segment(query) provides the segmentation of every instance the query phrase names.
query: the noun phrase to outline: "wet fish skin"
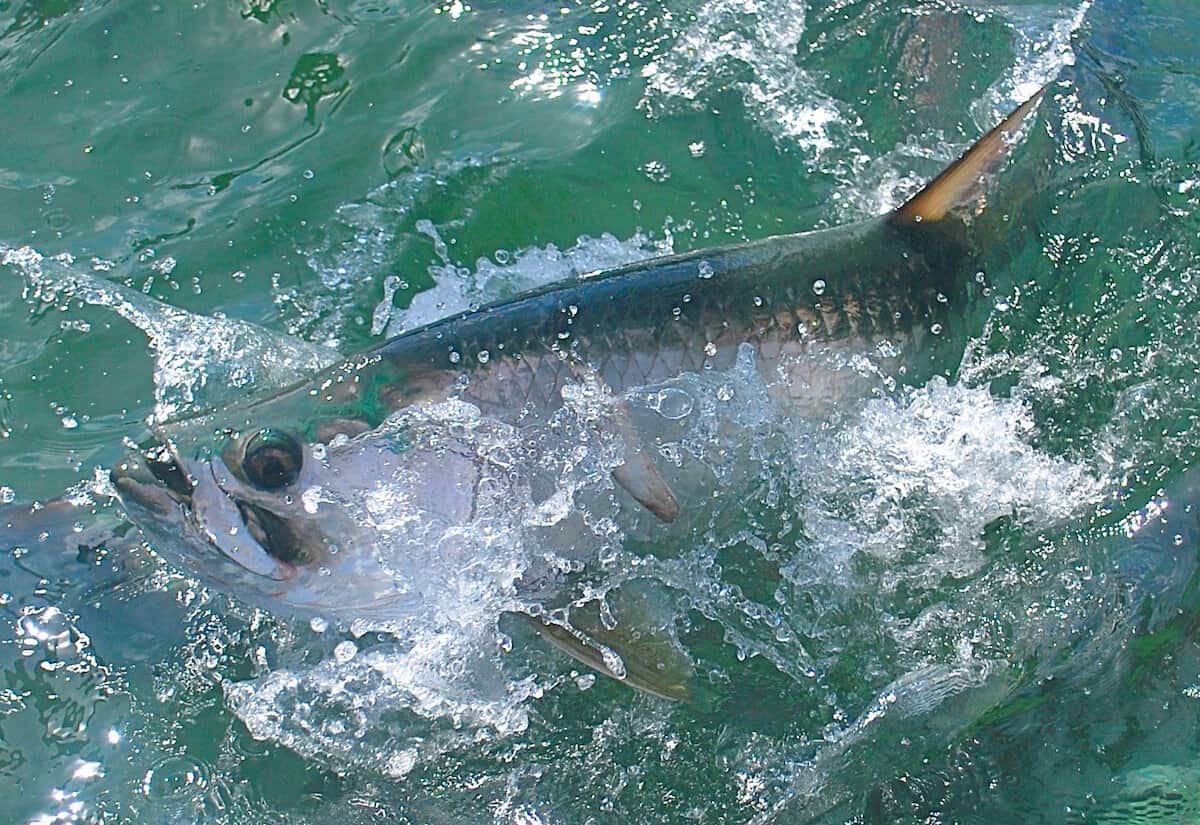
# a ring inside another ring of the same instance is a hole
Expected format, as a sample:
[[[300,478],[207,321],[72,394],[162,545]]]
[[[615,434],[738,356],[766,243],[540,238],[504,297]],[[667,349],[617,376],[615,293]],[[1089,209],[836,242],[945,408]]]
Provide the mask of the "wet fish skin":
[[[426,583],[439,580],[443,569],[477,569],[470,542],[442,542],[434,532],[461,537],[484,500],[502,521],[514,493],[540,506],[533,484],[551,485],[547,497],[558,494],[554,450],[569,450],[594,437],[593,460],[648,512],[667,523],[679,514],[679,501],[650,458],[658,423],[633,422],[627,392],[705,369],[726,370],[748,349],[769,393],[803,413],[828,411],[865,380],[847,361],[873,350],[894,367],[893,353],[916,352],[923,336],[970,297],[980,246],[960,216],[981,189],[981,178],[1005,155],[1014,134],[1043,93],[1035,94],[900,210],[877,220],[651,260],[560,283],[414,330],[348,359],[270,398],[159,426],[162,448],[115,467],[111,479],[131,516],[181,565],[255,603],[301,615],[315,613],[342,620],[424,616]],[[568,385],[597,388],[608,408],[595,432],[555,432]],[[496,437],[525,455],[519,472],[544,479],[513,479],[521,492],[496,488],[492,463]],[[253,469],[274,461],[248,455],[249,447],[268,431],[287,445],[269,480],[255,483]],[[560,633],[559,645],[594,667],[596,648],[576,648]],[[680,693],[674,677],[642,688],[666,696]],[[572,548],[587,537],[559,531],[550,539]],[[632,672],[653,674],[658,668],[635,661]],[[552,449],[531,434],[549,429]],[[504,527],[524,534],[525,522]]]
[[[878,219],[827,230],[774,237],[750,243],[661,258],[559,283],[509,302],[456,315],[397,337],[248,412],[319,421],[349,416],[374,427],[395,410],[443,396],[457,383],[465,384],[460,397],[479,406],[483,414],[509,421],[554,409],[564,384],[578,379],[578,364],[588,365],[613,393],[651,385],[689,371],[730,368],[742,343],[753,346],[762,370],[770,372],[798,346],[816,342],[847,342],[864,348],[886,338],[902,345],[919,337],[951,309],[965,304],[972,281],[961,276],[970,266],[973,250],[951,233],[936,229],[900,226]]]

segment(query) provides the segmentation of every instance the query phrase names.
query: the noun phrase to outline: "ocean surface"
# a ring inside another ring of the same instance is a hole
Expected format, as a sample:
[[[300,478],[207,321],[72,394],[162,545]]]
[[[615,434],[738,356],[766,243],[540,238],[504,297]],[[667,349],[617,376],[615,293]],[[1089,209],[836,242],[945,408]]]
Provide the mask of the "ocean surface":
[[[412,3],[393,0],[0,1],[0,508],[83,496],[97,513],[75,525],[87,537],[113,519],[106,471],[158,421],[246,392],[281,387],[314,365],[457,311],[573,275],[663,254],[858,221],[893,209],[1014,106],[1049,83],[1035,123],[1013,153],[1024,222],[987,253],[978,288],[909,374],[817,426],[775,421],[746,371],[685,377],[651,399],[661,415],[699,421],[693,452],[743,449],[756,468],[715,504],[712,524],[669,547],[633,535],[607,563],[599,598],[633,604],[683,642],[706,689],[704,702],[670,703],[593,674],[474,602],[453,602],[454,570],[430,606],[438,634],[411,616],[404,633],[277,616],[187,578],[147,547],[65,553],[51,541],[0,547],[0,823],[543,823],[1180,823],[1200,821],[1200,592],[1197,461],[1200,457],[1200,5],[1193,0],[790,0]],[[504,566],[530,549],[482,544],[478,564]],[[722,444],[722,420],[755,432],[753,443]],[[462,675],[473,655],[492,668]]]

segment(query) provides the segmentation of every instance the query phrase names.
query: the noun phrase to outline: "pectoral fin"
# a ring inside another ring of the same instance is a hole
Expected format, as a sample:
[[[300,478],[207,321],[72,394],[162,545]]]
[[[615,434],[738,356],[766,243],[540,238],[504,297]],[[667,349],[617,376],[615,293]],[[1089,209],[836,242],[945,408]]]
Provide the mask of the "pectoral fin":
[[[635,499],[663,522],[672,522],[678,516],[679,506],[676,497],[667,483],[658,472],[645,450],[635,445],[630,445],[625,463],[613,470],[613,478]]]
[[[613,631],[607,631],[603,640],[594,639],[592,634],[584,634],[554,623],[529,616],[530,622],[535,631],[561,651],[601,674],[621,681],[638,690],[671,701],[689,701],[691,696],[686,683],[691,671],[680,672],[679,662],[664,662],[655,657],[646,657],[651,651],[638,649],[630,644],[630,640]],[[684,655],[676,650],[670,658],[676,660]]]
[[[694,677],[694,665],[677,638],[675,624],[679,607],[669,589],[650,579],[633,579],[606,593],[603,599],[571,607],[568,621],[560,623],[540,617],[526,617],[535,631],[559,649],[603,675],[620,680],[639,690],[669,700],[704,704],[708,698],[703,688]]]
[[[605,388],[611,397],[613,421],[624,443],[625,451],[625,462],[612,471],[613,479],[636,500],[663,522],[672,522],[679,514],[679,505],[674,493],[655,467],[650,456],[644,448],[640,437],[630,417],[628,408],[622,399],[613,394],[596,371],[590,367],[569,359],[568,366],[580,381],[592,382]]]
[[[989,172],[993,171],[1007,153],[1023,123],[1033,111],[1049,86],[1045,86],[1012,112],[997,126],[981,138],[961,157],[943,171],[913,197],[889,216],[888,220],[896,224],[907,225],[940,221],[951,211],[968,205],[982,195],[984,182]]]

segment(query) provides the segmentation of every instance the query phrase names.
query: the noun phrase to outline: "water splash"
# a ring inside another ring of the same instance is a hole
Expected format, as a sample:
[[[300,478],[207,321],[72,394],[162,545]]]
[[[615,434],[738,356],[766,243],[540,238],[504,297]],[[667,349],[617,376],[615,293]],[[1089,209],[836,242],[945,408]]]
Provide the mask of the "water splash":
[[[807,3],[798,3],[785,6],[752,0],[704,3],[691,16],[688,26],[679,31],[671,48],[641,70],[648,83],[642,105],[654,112],[676,101],[695,102],[730,84],[738,88],[748,109],[777,139],[798,145],[815,158],[846,142],[861,123],[840,103],[821,90],[815,79],[797,65],[797,52],[806,28]]]
[[[990,522],[1006,517],[1019,524],[1046,525],[1061,522],[1097,500],[1110,483],[1092,468],[1041,452],[1029,443],[1037,431],[1030,407],[1019,398],[997,398],[986,388],[953,385],[936,376],[927,386],[905,390],[901,398],[870,400],[856,423],[836,437],[833,484],[821,483],[834,509],[848,520],[828,520],[829,511],[811,513],[815,540],[824,546],[846,544],[893,564],[886,585],[892,588],[901,582],[929,587],[945,576],[961,578],[976,572],[982,564],[982,532]]]
[[[251,396],[273,392],[337,360],[334,352],[242,321],[195,315],[153,299],[139,291],[88,273],[69,254],[47,258],[31,247],[12,248],[0,244],[0,266],[13,267],[27,282],[27,297],[35,302],[68,308],[73,301],[112,309],[147,335],[154,354],[155,407],[151,423],[161,423],[187,417],[236,401],[243,403]]]
[[[440,261],[428,267],[435,285],[415,296],[409,307],[402,312],[392,313],[388,299],[375,310],[393,315],[386,334],[393,336],[454,314],[513,296],[534,288],[672,252],[672,238],[668,235],[658,241],[640,232],[623,241],[607,233],[597,238],[581,235],[573,246],[561,251],[554,243],[543,247],[530,247],[511,252],[499,250],[494,259],[478,258],[473,269],[459,266],[451,261],[437,228],[429,221],[418,221],[417,228],[433,240]]]
[[[1042,5],[1024,6],[999,6],[975,2],[964,4],[963,11],[977,8],[978,21],[996,17],[1013,33],[1012,53],[1009,65],[969,107],[977,135],[990,130],[1007,114],[1047,84],[1060,77],[1077,60],[1071,43],[1092,5],[1090,0],[1084,0],[1075,7],[1060,8]],[[855,150],[848,166],[852,171],[837,195],[835,206],[843,221],[883,214],[897,207],[921,189],[933,175],[960,156],[971,144],[975,138],[955,139],[940,131],[910,136],[890,150],[876,154]]]

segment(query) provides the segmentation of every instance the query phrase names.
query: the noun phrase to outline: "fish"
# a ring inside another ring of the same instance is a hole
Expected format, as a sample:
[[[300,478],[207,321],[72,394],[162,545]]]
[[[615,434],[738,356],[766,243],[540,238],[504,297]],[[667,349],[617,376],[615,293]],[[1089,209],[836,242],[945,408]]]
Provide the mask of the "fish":
[[[863,390],[864,377],[844,365],[858,353],[916,353],[953,309],[968,304],[979,268],[988,185],[1046,93],[1045,87],[1026,100],[906,203],[883,217],[846,225],[657,258],[564,281],[408,331],[275,393],[155,425],[152,441],[111,468],[110,481],[126,514],[162,556],[206,583],[276,613],[349,622],[420,614],[429,584],[443,568],[476,565],[468,543],[450,541],[477,517],[483,499],[500,505],[518,489],[546,514],[542,525],[488,524],[499,532],[525,529],[565,559],[589,543],[578,518],[562,515],[562,470],[583,442],[612,488],[612,502],[648,536],[684,524],[706,506],[689,477],[661,456],[657,425],[630,403],[631,394],[692,373],[722,373],[749,362],[773,401],[793,416],[821,416]],[[582,609],[530,610],[534,593],[554,572],[529,565],[494,576],[510,594],[511,614],[522,616],[546,641],[598,672],[665,699],[686,701],[696,696],[688,657],[668,632],[628,633],[629,619],[616,623]]]

